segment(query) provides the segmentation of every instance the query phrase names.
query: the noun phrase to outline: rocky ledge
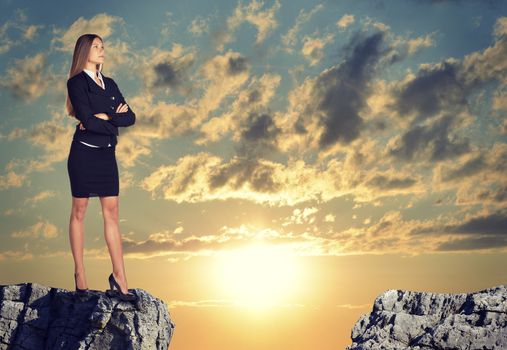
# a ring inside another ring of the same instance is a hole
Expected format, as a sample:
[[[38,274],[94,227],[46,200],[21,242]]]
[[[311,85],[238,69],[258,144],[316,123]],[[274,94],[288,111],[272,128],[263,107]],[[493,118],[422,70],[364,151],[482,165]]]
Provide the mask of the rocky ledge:
[[[175,326],[164,302],[141,289],[130,289],[138,297],[135,303],[122,301],[114,295],[110,297],[101,291],[91,291],[85,296],[79,296],[74,292],[33,283],[0,286],[0,349],[24,349],[28,350],[61,349],[168,349]]]
[[[362,316],[353,328],[351,336],[353,344],[347,347],[348,350],[385,349],[468,349],[507,349],[507,285],[468,294],[443,294],[394,290],[390,290],[382,294],[375,300],[372,312]]]

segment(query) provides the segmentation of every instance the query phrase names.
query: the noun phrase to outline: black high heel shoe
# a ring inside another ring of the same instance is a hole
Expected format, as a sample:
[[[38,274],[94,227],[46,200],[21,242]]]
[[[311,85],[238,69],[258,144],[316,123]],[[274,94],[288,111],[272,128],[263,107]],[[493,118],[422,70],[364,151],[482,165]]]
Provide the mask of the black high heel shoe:
[[[77,283],[76,279],[77,275],[78,274],[74,273],[75,283],[75,290],[77,293],[77,294],[81,295],[86,294],[89,290],[89,288],[83,289],[81,289],[77,288]]]
[[[113,273],[111,273],[108,279],[110,287],[110,291],[114,291],[115,286],[118,290],[118,292],[119,298],[123,301],[134,301],[138,300],[136,295],[129,292],[126,294],[122,292],[120,287],[113,275]]]

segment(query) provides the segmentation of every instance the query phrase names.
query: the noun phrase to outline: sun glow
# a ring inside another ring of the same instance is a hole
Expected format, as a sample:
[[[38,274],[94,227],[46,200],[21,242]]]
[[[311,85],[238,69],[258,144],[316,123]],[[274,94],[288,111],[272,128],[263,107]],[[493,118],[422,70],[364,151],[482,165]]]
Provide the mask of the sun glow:
[[[233,299],[241,305],[258,309],[273,306],[281,306],[288,304],[287,299],[298,290],[301,277],[301,267],[295,256],[285,249],[278,247],[266,245],[253,245],[237,250],[222,252],[219,257],[219,262],[217,266],[217,282],[225,295]]]

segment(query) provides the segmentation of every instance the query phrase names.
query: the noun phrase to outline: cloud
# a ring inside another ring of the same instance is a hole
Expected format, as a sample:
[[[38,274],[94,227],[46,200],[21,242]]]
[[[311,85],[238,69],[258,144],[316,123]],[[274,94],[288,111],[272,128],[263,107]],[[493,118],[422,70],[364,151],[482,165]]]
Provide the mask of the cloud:
[[[340,28],[345,28],[354,23],[355,19],[354,15],[346,14],[347,15],[343,15],[336,23],[337,27]]]
[[[432,34],[427,34],[427,35],[408,40],[407,42],[408,50],[408,54],[411,55],[420,50],[421,48],[434,46],[435,43]]]
[[[39,220],[38,222],[28,227],[27,229],[19,231],[14,231],[11,233],[11,237],[16,238],[41,238],[48,239],[57,238],[59,230],[55,225],[46,220]]]
[[[394,137],[388,142],[387,149],[388,154],[398,159],[412,162],[429,161],[433,162],[455,157],[466,153],[471,150],[471,143],[469,137],[458,137],[454,130],[458,130],[463,122],[463,118],[455,115],[446,115],[438,119],[434,120],[428,125],[417,125],[403,134]]]
[[[7,135],[0,135],[0,139],[3,138],[8,139],[6,140],[10,141],[21,138],[25,136],[27,131],[26,129],[18,128],[20,127],[16,127],[10,131]]]
[[[320,62],[324,55],[323,51],[326,45],[332,42],[334,38],[334,34],[328,34],[323,37],[317,38],[319,37],[313,37],[306,36],[302,39],[303,43],[301,50],[302,55],[310,62],[310,66],[316,65]]]
[[[114,26],[125,23],[121,17],[109,15],[105,13],[99,13],[88,20],[83,17],[80,17],[72,23],[68,29],[64,29],[58,28],[54,29],[53,34],[55,35],[51,41],[52,47],[57,50],[73,53],[74,48],[77,38],[83,34],[90,33],[97,34],[105,40],[114,34]]]
[[[247,59],[238,52],[229,51],[223,55],[218,55],[203,64],[199,71],[202,76],[207,82],[206,90],[203,97],[199,102],[199,106],[205,113],[210,112],[218,108],[225,97],[237,91],[247,80],[249,76],[250,65]]]
[[[294,122],[291,126],[292,130],[287,129],[288,125],[283,129],[291,135],[288,139],[285,134],[285,147],[298,147],[307,151],[317,149],[323,152],[337,144],[346,145],[359,137],[364,122],[360,115],[362,109],[366,107],[366,99],[370,92],[369,85],[381,60],[390,50],[383,48],[384,36],[383,32],[377,32],[368,36],[358,34],[354,36],[345,48],[347,53],[343,63],[325,70],[315,79],[309,79],[289,93],[289,109],[287,113]]]
[[[144,92],[129,100],[136,112],[140,117],[135,128],[128,132],[138,137],[162,139],[177,136],[187,135],[195,130],[209,117],[210,113],[219,108],[224,99],[228,96],[238,92],[239,88],[249,79],[249,65],[247,59],[236,52],[229,51],[225,54],[215,56],[205,62],[202,66],[198,68],[196,73],[199,77],[200,85],[192,88],[203,92],[199,94],[200,99],[189,99],[183,104],[167,103],[164,99],[154,103],[154,96],[152,92]],[[166,68],[180,66],[177,62],[171,60],[177,50],[181,53],[179,48],[174,48],[173,53],[160,52],[161,62],[166,62]],[[170,84],[176,87],[182,79],[178,78],[178,73],[167,75],[160,83]],[[182,58],[183,66],[188,67],[193,58]],[[149,85],[157,81],[148,78]]]
[[[498,37],[506,36],[507,34],[507,17],[499,17],[495,22],[493,34]]]
[[[33,206],[34,206],[38,203],[43,201],[49,198],[55,197],[56,193],[53,191],[45,190],[47,191],[42,191],[38,193],[32,197],[26,199],[24,203],[26,204],[30,204]]]
[[[62,113],[52,112],[52,118],[35,124],[30,128],[18,130],[14,133],[25,135],[30,145],[40,148],[43,153],[38,158],[34,153],[31,158],[23,159],[13,159],[6,167],[6,175],[0,175],[0,189],[5,189],[22,186],[26,181],[29,183],[28,175],[36,171],[50,171],[54,170],[52,166],[56,163],[63,161],[67,157],[70,148],[69,141],[72,140],[73,128],[76,124],[67,116]]]
[[[411,234],[418,235],[437,235],[446,236],[448,239],[440,243],[435,250],[445,251],[464,250],[501,249],[507,247],[507,213],[504,209],[493,212],[481,213],[467,216],[463,219],[454,219],[449,223],[440,223],[413,230]]]
[[[324,222],[335,222],[336,218],[336,215],[331,214],[327,214],[324,219]]]
[[[27,24],[27,16],[24,10],[20,9],[16,9],[4,23],[0,27],[0,55],[5,54],[13,48],[17,46],[21,46],[27,42],[33,41],[38,36],[39,30],[45,27],[44,25],[32,24]],[[12,37],[17,36],[17,40]],[[16,32],[16,35],[12,32]]]
[[[137,66],[135,51],[132,50],[128,42],[115,37],[116,33],[125,26],[125,21],[120,17],[104,13],[100,13],[87,20],[81,16],[71,24],[69,28],[56,28],[52,31],[54,36],[51,40],[51,50],[61,51],[72,55],[76,41],[82,34],[98,34],[104,41],[104,45],[105,61],[103,67],[104,75],[108,76],[113,75],[119,70],[120,66],[133,67]]]
[[[507,237],[500,236],[486,236],[482,237],[476,237],[455,239],[447,242],[442,243],[438,248],[438,250],[443,251],[472,251],[484,249],[500,248],[507,247]]]
[[[76,124],[73,120],[62,113],[53,113],[51,119],[43,121],[34,125],[28,132],[28,141],[33,145],[42,149],[44,153],[40,158],[30,160],[25,170],[28,174],[33,171],[42,171],[53,170],[52,165],[66,159],[70,148],[69,141],[72,140],[73,128]]]
[[[218,141],[227,133],[232,132],[232,141],[240,141],[245,137],[254,131],[248,131],[256,128],[250,125],[252,123],[259,123],[258,116],[268,110],[268,106],[275,96],[276,91],[281,81],[281,76],[268,74],[264,74],[260,77],[253,76],[246,87],[239,91],[235,99],[230,105],[229,109],[218,116],[213,116],[203,123],[200,130],[200,136],[194,143],[201,145]],[[276,122],[276,118],[267,115],[264,122],[268,122],[271,131],[264,130],[273,136],[273,129],[280,129]]]
[[[390,107],[398,113],[399,117],[409,119],[413,125],[424,120],[445,114],[455,114],[468,108],[468,99],[473,92],[491,82],[499,82],[506,81],[507,73],[507,38],[495,35],[493,45],[481,51],[476,51],[465,56],[461,61],[454,58],[447,58],[436,64],[421,64],[416,75],[409,75],[399,84],[394,92],[397,100]],[[502,18],[498,18],[496,28],[501,27]]]
[[[399,113],[400,117],[409,118],[419,121],[435,116],[443,110],[450,110],[451,113],[453,108],[461,108],[461,106],[466,105],[466,96],[468,92],[464,87],[459,77],[459,64],[457,60],[453,59],[447,59],[442,62],[434,65],[423,65],[414,78],[403,85],[397,95],[397,101],[392,107]]]
[[[306,23],[319,11],[324,9],[324,4],[319,4],[307,12],[303,9],[300,10],[294,24],[285,34],[281,36],[281,42],[286,52],[291,53],[294,51],[294,47],[298,41],[298,34],[305,23]]]
[[[4,190],[12,188],[18,188],[24,185],[25,181],[27,178],[26,174],[20,173],[16,173],[15,171],[9,170],[8,170],[5,175],[0,175],[0,190]]]
[[[32,101],[46,93],[47,89],[55,80],[51,71],[51,68],[48,68],[46,57],[43,53],[38,53],[32,56],[25,56],[24,58],[15,60],[15,61],[11,67],[7,68],[5,78],[1,81],[0,86],[9,90],[13,96],[23,101]]]
[[[281,134],[281,129],[275,125],[273,117],[268,114],[265,113],[261,114],[249,114],[241,133],[242,143],[237,147],[236,147],[238,155],[248,157],[246,158],[253,159],[259,157],[264,154],[277,149],[276,142],[277,137]]]
[[[9,250],[7,251],[0,252],[0,261],[7,260],[5,259],[20,260],[29,260],[33,259],[34,255],[30,252],[20,251]]]
[[[308,164],[299,159],[289,158],[287,164],[280,163],[254,156],[246,151],[246,156],[234,156],[227,161],[205,152],[183,156],[173,164],[161,166],[143,179],[140,183],[141,188],[151,193],[152,198],[162,198],[179,202],[198,202],[232,198],[249,200],[270,205],[293,205],[310,200],[327,201],[348,194],[353,194],[356,201],[373,201],[379,197],[403,194],[425,194],[427,190],[423,183],[421,175],[416,175],[393,168],[381,171],[378,169],[379,147],[375,141],[370,141],[365,144],[351,149],[344,160],[331,159],[322,164]]]
[[[469,218],[468,220],[464,222],[459,224],[449,225],[445,227],[445,231],[448,232],[464,234],[475,234],[498,235],[507,235],[507,213],[503,212],[497,212],[486,215],[474,217]]]
[[[122,133],[121,142],[118,143],[116,147],[116,155],[117,159],[122,166],[127,168],[134,167],[141,157],[145,156],[146,157],[152,155],[150,140],[144,137],[137,136],[132,132],[127,133]]]
[[[249,4],[245,5],[240,2],[238,3],[231,16],[226,19],[226,27],[212,32],[212,40],[216,49],[219,51],[223,51],[226,44],[231,42],[234,40],[233,36],[234,32],[242,23],[247,22],[253,25],[257,30],[257,34],[255,42],[256,45],[261,44],[274,29],[279,25],[275,18],[275,14],[281,6],[279,1],[277,0],[273,3],[272,7],[263,11],[261,7],[265,6],[263,1],[252,0]]]
[[[189,89],[185,87],[185,83],[189,78],[189,70],[193,65],[196,58],[193,50],[189,48],[184,48],[181,44],[173,43],[172,50],[168,51],[162,50],[154,47],[148,56],[143,57],[139,69],[145,88],[155,91],[160,90],[164,91],[168,93],[174,90],[184,93]]]
[[[505,214],[477,215],[464,219],[443,217],[428,220],[404,219],[400,211],[387,211],[377,222],[347,228],[339,232],[318,232],[311,234],[305,230],[305,225],[294,225],[287,231],[288,225],[283,225],[279,228],[259,228],[248,225],[242,225],[238,227],[222,227],[217,233],[195,234],[184,237],[179,234],[172,234],[168,231],[152,234],[145,240],[138,241],[128,238],[124,239],[125,255],[136,258],[149,258],[159,256],[165,256],[176,259],[184,258],[188,259],[194,256],[209,256],[233,249],[241,249],[256,243],[276,247],[291,255],[300,256],[335,256],[351,254],[388,254],[392,253],[417,254],[424,252],[436,252],[444,250],[457,250],[458,245],[464,248],[468,242],[467,250],[478,250],[503,249],[507,246],[503,244],[496,247],[486,242],[505,242]],[[309,212],[304,220],[298,212],[302,223],[310,223],[313,213]],[[496,239],[490,236],[502,237]]]
[[[314,224],[316,219],[314,214],[318,212],[319,209],[315,207],[309,207],[302,210],[298,208],[294,209],[291,216],[283,219],[282,226],[286,226],[296,224],[300,225],[301,224]]]
[[[381,174],[377,174],[368,180],[365,184],[370,187],[374,187],[379,188],[384,190],[404,188],[411,187],[418,182],[417,180],[411,177],[407,176],[403,177],[397,176],[392,177]]]
[[[189,25],[188,24],[187,31],[188,31],[196,36],[200,36],[204,34],[209,32],[209,27],[210,17],[206,18],[201,16],[197,16],[197,17],[193,19]]]
[[[228,161],[224,162],[220,158],[204,152],[193,155],[188,155],[181,158],[173,165],[166,165],[162,166],[141,181],[141,187],[150,193],[153,198],[161,197],[178,202],[199,202],[219,199],[236,198],[248,199],[256,202],[274,205],[290,205],[323,196],[327,199],[338,195],[338,192],[333,190],[333,184],[335,180],[332,173],[320,173],[317,169],[307,165],[302,161],[291,161],[286,165],[261,159],[251,159],[235,156]]]
[[[479,205],[500,206],[506,201],[504,189],[507,184],[504,174],[507,170],[507,147],[506,143],[496,142],[489,147],[475,149],[469,153],[464,155],[453,161],[445,162],[436,166],[433,171],[432,188],[436,191],[449,191],[455,189],[455,205]]]

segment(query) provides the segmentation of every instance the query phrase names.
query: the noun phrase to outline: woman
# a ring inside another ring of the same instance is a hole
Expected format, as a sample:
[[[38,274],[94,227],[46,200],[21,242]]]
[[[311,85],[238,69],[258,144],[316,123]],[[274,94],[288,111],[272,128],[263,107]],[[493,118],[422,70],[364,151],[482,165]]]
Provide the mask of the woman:
[[[72,207],[69,228],[70,243],[75,265],[74,275],[76,292],[80,294],[88,292],[83,260],[84,234],[84,219],[89,197],[99,197],[101,202],[106,240],[114,271],[109,276],[110,291],[117,289],[122,300],[135,301],[137,297],[128,290],[122,250],[122,243],[118,220],[118,208],[119,180],[115,152],[117,141],[118,127],[132,126],[135,122],[135,114],[130,110],[114,80],[101,74],[104,58],[103,40],[96,34],[85,34],[79,37],[75,45],[67,86],[68,94],[66,104],[68,114],[80,120],[75,130],[68,158],[67,166],[72,195]]]

